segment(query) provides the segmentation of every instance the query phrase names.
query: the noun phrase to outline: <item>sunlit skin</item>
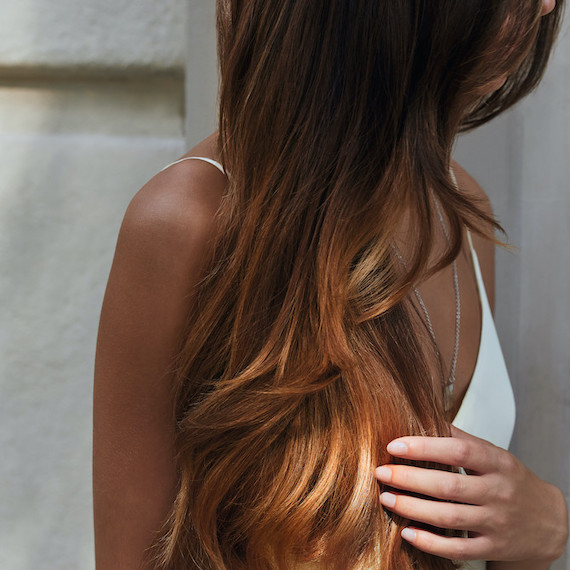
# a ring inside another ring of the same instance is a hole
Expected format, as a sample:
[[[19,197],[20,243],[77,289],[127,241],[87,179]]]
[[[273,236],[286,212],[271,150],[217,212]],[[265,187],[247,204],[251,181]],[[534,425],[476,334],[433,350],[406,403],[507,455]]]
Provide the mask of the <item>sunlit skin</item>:
[[[541,570],[549,568],[551,562],[562,555],[568,536],[568,513],[561,491],[540,479],[509,452],[453,427],[451,437],[402,437],[390,443],[387,449],[393,457],[440,463],[466,469],[467,474],[445,472],[409,466],[389,464],[378,467],[374,473],[383,486],[381,501],[385,508],[410,520],[429,524],[437,527],[469,531],[469,538],[444,537],[415,527],[412,522],[402,533],[403,538],[420,550],[454,560],[495,560],[488,565],[488,569]],[[542,16],[554,11],[556,0],[543,0]],[[435,501],[408,496],[406,490],[442,500]],[[489,86],[490,91],[497,89],[506,81],[506,76]]]

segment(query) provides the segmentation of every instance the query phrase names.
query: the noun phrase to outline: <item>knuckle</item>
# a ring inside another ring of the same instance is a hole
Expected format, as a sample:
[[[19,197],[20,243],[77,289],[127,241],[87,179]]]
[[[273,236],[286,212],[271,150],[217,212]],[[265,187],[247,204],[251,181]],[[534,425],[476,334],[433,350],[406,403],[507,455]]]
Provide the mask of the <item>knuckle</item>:
[[[502,556],[509,556],[512,544],[512,541],[507,539],[506,537],[501,537],[496,539],[494,548],[496,552],[497,552]],[[516,556],[516,551],[511,554]]]
[[[455,446],[453,452],[453,457],[455,462],[457,466],[461,466],[465,464],[468,460],[470,456],[470,448],[469,443],[463,440],[455,441]]]
[[[509,521],[507,516],[503,512],[499,511],[500,512],[493,512],[492,516],[488,514],[485,518],[485,522],[493,529],[495,534],[499,537],[506,536],[508,535],[509,527]]]
[[[457,560],[465,560],[469,559],[469,553],[467,541],[469,539],[457,539],[453,549],[454,553],[453,558]]]
[[[478,478],[478,497],[484,502],[488,502],[488,500],[494,501],[498,498],[497,491],[497,485],[491,484],[488,477],[483,476]]]
[[[507,504],[511,504],[516,501],[516,492],[514,486],[510,482],[503,483],[497,485],[496,494],[497,501]]]
[[[465,483],[463,479],[464,476],[459,474],[455,474],[450,477],[444,486],[443,493],[447,499],[455,500],[460,498],[463,496],[465,488]]]
[[[496,516],[497,520],[497,524],[501,532],[500,535],[505,537],[510,529],[509,518],[505,513],[498,513]]]
[[[456,509],[451,509],[442,516],[442,522],[445,528],[452,529],[456,529],[460,527],[463,521],[463,517],[462,517],[460,512]]]
[[[489,527],[489,522],[491,518],[487,509],[482,507],[478,507],[476,512],[474,516],[473,525],[473,530],[486,529]]]
[[[392,467],[392,478],[391,483],[400,487],[406,487],[409,483],[409,474],[405,468],[397,467]]]
[[[515,467],[515,457],[509,452],[500,452],[498,462],[499,470],[504,473],[509,473],[513,471]]]
[[[502,556],[498,556],[497,545],[496,541],[491,539],[488,537],[484,537],[481,541],[477,550],[477,558],[482,558],[487,559],[500,557]]]
[[[512,541],[499,535],[488,539],[484,553],[486,557],[492,556],[497,559],[505,559],[516,557],[517,552],[511,552]]]
[[[436,546],[434,536],[428,533],[421,533],[416,542],[416,545],[421,547],[422,550],[429,552],[433,552]]]
[[[418,454],[422,457],[426,457],[429,451],[427,438],[421,438],[421,440],[416,442],[416,441],[410,443],[409,447],[412,446],[417,450]]]

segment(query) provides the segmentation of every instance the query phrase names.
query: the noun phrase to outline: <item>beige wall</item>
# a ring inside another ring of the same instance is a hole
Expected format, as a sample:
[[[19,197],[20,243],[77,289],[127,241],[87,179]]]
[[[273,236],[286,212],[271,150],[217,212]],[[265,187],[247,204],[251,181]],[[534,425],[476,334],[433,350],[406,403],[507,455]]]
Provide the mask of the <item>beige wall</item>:
[[[195,0],[188,5],[187,32],[188,40],[187,44],[186,73],[186,129],[188,146],[192,146],[210,134],[217,129],[217,70],[215,24],[215,2],[203,2]]]
[[[132,195],[161,167],[184,152],[184,98],[185,18],[182,0],[93,0],[89,2],[26,0],[2,3],[0,13],[0,431],[0,568],[14,570],[87,570],[94,567],[91,495],[91,420],[93,359],[99,312],[121,218]]]
[[[520,249],[511,253],[499,250],[497,257],[497,324],[517,399],[517,424],[511,450],[539,475],[560,487],[568,497],[570,488],[570,235],[567,224],[570,217],[570,33],[568,20],[546,78],[539,90],[511,112],[458,141],[455,156],[480,182],[490,195],[497,215],[506,227],[511,243]],[[213,130],[214,113],[209,106],[195,107],[192,100],[212,101],[216,93],[216,82],[211,71],[215,69],[215,52],[211,50],[197,59],[189,51],[187,61],[188,83],[202,92],[187,98],[189,143]],[[192,43],[211,47],[214,41],[213,10],[193,3],[189,7]],[[570,570],[567,554],[552,566],[553,570]],[[207,82],[199,82],[202,77],[209,78]]]
[[[130,72],[139,70],[170,71],[180,72],[183,67],[185,56],[183,4],[182,0],[162,0],[158,2],[151,0],[91,0],[87,2],[72,0],[43,1],[39,0],[19,0],[15,2],[3,2],[0,11],[0,68],[12,70],[20,74],[32,69],[43,74],[50,70],[62,70],[64,74],[73,68],[83,71]]]

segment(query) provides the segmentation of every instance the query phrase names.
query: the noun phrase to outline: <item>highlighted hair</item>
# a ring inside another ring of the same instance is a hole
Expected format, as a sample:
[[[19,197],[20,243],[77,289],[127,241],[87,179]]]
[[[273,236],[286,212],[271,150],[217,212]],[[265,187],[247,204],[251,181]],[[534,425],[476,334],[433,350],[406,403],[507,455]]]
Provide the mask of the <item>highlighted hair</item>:
[[[463,226],[491,238],[496,223],[450,181],[451,149],[458,132],[477,127],[513,105],[537,85],[544,71],[558,27],[562,0],[553,14],[540,18],[540,0],[409,0],[391,3],[377,0],[217,0],[218,50],[221,75],[219,133],[220,154],[229,179],[218,215],[220,228],[207,274],[195,292],[195,303],[177,363],[175,393],[180,488],[171,514],[152,551],[157,567],[172,569],[250,570],[285,569],[313,561],[319,569],[454,569],[454,563],[418,551],[401,540],[400,531],[406,523],[379,505],[380,489],[372,470],[390,459],[384,447],[391,439],[408,434],[448,435],[448,423],[435,390],[407,296],[414,282],[451,262],[460,251]],[[432,194],[440,201],[450,226],[450,247],[435,267],[427,267],[433,241]],[[391,248],[404,215],[410,220],[412,249],[404,272]],[[508,80],[498,91],[484,96],[484,86],[508,73]]]

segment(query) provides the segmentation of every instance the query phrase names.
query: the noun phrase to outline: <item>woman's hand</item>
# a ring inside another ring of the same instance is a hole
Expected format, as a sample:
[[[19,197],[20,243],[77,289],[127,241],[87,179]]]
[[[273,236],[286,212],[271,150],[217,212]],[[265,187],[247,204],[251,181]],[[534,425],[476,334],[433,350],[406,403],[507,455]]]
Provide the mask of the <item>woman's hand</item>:
[[[453,560],[470,560],[553,561],[562,555],[568,535],[568,513],[562,493],[555,487],[540,479],[509,452],[452,426],[452,437],[402,437],[390,443],[386,449],[394,456],[407,459],[433,462],[465,468],[470,474],[453,473],[404,465],[385,465],[376,469],[376,477],[391,491],[382,493],[381,500],[384,507],[405,518],[442,528],[469,531],[469,538],[444,537],[411,526],[402,531],[402,537],[420,550]],[[405,491],[418,493],[451,502],[435,501],[408,496]]]

